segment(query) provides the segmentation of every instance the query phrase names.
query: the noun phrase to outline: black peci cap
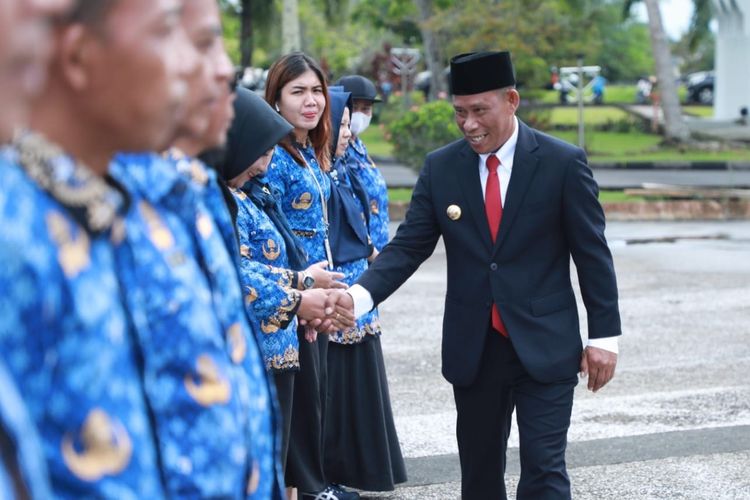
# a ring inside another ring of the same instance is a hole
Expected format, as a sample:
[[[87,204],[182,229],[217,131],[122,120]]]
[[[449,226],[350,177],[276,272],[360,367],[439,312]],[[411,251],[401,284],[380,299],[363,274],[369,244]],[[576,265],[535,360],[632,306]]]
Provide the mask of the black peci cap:
[[[471,95],[515,85],[516,81],[510,54],[508,51],[488,51],[486,52],[476,52],[460,54],[452,58],[450,63],[451,69],[451,87],[453,95]]]
[[[357,99],[366,100],[374,102],[382,102],[377,96],[377,92],[374,84],[368,79],[360,75],[349,75],[341,78],[335,84],[343,87],[345,91],[351,93],[353,99]]]

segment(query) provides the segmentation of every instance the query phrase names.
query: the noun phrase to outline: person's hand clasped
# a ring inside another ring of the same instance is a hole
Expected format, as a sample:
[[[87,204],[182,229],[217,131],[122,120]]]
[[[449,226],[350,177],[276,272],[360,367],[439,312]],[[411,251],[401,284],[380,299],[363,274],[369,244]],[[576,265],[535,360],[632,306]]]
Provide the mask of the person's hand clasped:
[[[328,264],[326,261],[322,261],[310,265],[305,271],[313,277],[315,281],[314,288],[329,289],[346,289],[347,285],[340,281],[345,275],[342,273],[327,270]]]
[[[347,292],[340,290],[329,290],[325,305],[325,311],[326,317],[330,318],[334,327],[334,331],[342,330],[356,326],[356,319],[354,313],[354,306],[352,297]]]
[[[607,384],[613,378],[617,362],[617,354],[607,350],[594,347],[588,345],[583,352],[581,360],[580,369],[581,378],[588,376],[588,389],[594,392],[596,392]],[[326,307],[329,304],[327,300]]]
[[[340,290],[332,290],[312,289],[302,292],[302,300],[297,312],[300,324],[306,327],[306,338],[310,342],[315,341],[307,333],[311,327],[318,332],[329,333],[347,329],[357,325],[352,307],[348,307],[338,304],[338,295],[330,299],[331,294],[343,294],[352,299],[348,294]]]

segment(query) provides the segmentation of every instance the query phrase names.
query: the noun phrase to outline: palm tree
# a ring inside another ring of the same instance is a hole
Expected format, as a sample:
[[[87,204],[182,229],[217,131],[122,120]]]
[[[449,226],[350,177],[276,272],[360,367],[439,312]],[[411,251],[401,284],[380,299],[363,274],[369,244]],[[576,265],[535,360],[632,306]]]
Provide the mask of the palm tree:
[[[647,9],[649,30],[650,34],[659,87],[659,92],[661,99],[661,106],[664,117],[664,131],[667,142],[686,142],[690,140],[690,132],[683,117],[678,95],[671,54],[664,28],[657,0],[643,0]],[[625,16],[629,15],[631,6],[638,0],[626,0],[624,6]]]

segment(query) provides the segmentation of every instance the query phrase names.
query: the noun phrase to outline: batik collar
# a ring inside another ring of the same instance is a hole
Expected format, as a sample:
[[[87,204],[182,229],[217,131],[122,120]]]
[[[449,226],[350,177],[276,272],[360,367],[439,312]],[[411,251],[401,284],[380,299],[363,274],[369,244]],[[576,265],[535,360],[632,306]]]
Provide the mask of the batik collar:
[[[40,134],[32,132],[23,132],[14,140],[12,153],[15,161],[35,183],[68,210],[75,220],[90,233],[95,234],[102,233],[110,230],[117,219],[119,213],[126,209],[129,200],[124,189],[108,175],[102,176],[97,175],[86,166],[72,158],[59,147],[46,139]]]

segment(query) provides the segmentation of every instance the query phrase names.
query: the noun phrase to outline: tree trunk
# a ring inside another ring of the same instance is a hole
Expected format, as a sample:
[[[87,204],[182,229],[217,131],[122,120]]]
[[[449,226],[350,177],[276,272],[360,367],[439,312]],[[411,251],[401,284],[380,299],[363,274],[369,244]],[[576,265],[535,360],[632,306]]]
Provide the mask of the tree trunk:
[[[252,66],[252,55],[254,46],[253,29],[252,0],[241,0],[241,30],[240,39],[241,59],[240,63],[243,68]]]
[[[649,28],[658,82],[658,92],[660,96],[662,109],[664,116],[664,127],[666,139],[670,141],[685,142],[690,140],[690,132],[683,118],[678,96],[671,56],[659,9],[658,0],[645,0],[649,21]]]
[[[282,21],[282,52],[286,54],[294,51],[301,50],[301,40],[299,16],[298,4],[298,0],[283,0]]]
[[[426,65],[431,74],[431,78],[429,96],[429,100],[435,100],[440,92],[446,91],[446,86],[444,81],[440,53],[435,32],[427,25],[433,15],[433,0],[416,0],[419,9],[420,25],[420,29],[423,41]]]

